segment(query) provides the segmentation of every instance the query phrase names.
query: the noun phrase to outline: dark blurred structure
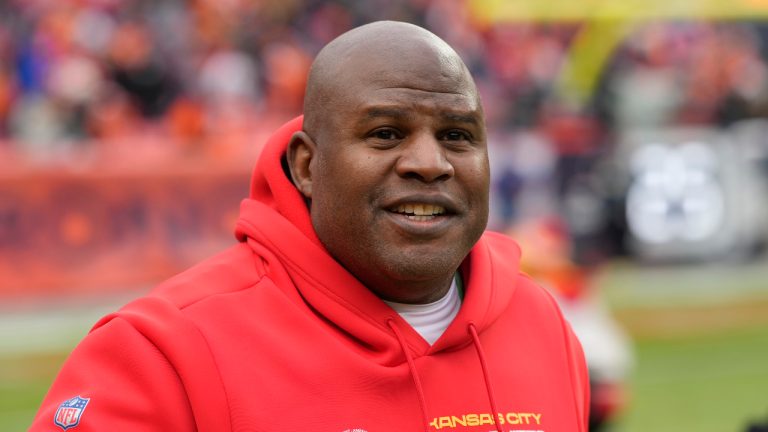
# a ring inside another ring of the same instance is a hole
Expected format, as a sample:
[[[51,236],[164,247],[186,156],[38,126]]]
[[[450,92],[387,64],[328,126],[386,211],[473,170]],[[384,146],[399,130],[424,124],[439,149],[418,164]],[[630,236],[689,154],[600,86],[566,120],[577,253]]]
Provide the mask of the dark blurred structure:
[[[745,432],[768,432],[768,420],[764,422],[757,422],[749,424],[745,430]]]

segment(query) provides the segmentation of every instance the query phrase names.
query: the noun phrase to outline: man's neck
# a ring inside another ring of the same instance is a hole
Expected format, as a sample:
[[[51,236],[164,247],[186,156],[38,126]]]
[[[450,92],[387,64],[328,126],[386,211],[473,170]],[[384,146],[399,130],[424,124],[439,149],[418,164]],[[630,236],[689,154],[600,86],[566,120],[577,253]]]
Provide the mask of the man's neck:
[[[455,272],[437,282],[433,281],[402,281],[396,282],[391,286],[368,287],[371,291],[383,300],[393,302],[405,304],[426,304],[434,302],[444,297],[447,293],[452,284]]]

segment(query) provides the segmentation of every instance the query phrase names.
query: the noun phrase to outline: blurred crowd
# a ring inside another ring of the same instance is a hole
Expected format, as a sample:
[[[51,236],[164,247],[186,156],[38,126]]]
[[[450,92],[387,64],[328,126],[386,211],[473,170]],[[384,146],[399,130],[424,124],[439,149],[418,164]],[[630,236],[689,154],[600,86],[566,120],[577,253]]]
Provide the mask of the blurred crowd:
[[[143,142],[184,153],[253,146],[257,134],[300,112],[307,70],[316,52],[331,39],[354,26],[377,19],[403,20],[426,26],[456,48],[475,75],[485,104],[494,164],[496,207],[492,224],[503,226],[527,213],[551,213],[558,194],[611,147],[614,132],[623,128],[685,124],[726,125],[744,118],[765,116],[768,112],[767,25],[754,22],[726,22],[679,21],[639,24],[606,63],[593,95],[583,104],[575,105],[559,95],[555,83],[568,65],[568,50],[584,23],[482,23],[472,16],[466,0],[378,0],[363,2],[346,0],[11,0],[0,3],[0,153],[45,158],[85,148],[101,148],[120,143],[138,147]]]
[[[618,185],[616,178],[601,171],[626,130],[688,126],[727,128],[741,120],[768,117],[768,24],[757,21],[725,21],[679,20],[628,24],[627,35],[610,54],[584,101],[569,98],[562,78],[572,67],[571,49],[591,23],[561,22],[484,22],[472,14],[469,0],[68,0],[0,0],[0,187],[9,169],[20,165],[76,163],[92,152],[101,154],[99,161],[119,159],[141,166],[150,154],[173,158],[196,156],[207,163],[219,157],[235,158],[249,168],[257,148],[280,123],[301,113],[305,81],[311,61],[322,46],[350,28],[379,19],[407,21],[428,28],[455,48],[472,71],[482,97],[488,126],[492,181],[490,228],[512,233],[525,249],[524,269],[570,300],[586,290],[592,269],[623,247],[624,191],[613,195],[603,190]],[[75,186],[68,195],[53,187],[51,194],[28,200],[13,195],[13,181],[0,202],[0,219],[8,224],[0,233],[0,247],[5,241],[7,256],[18,256],[17,250],[60,250],[63,258],[79,257],[76,248],[82,246],[82,257],[106,256],[101,247],[134,239],[157,242],[160,251],[186,252],[193,248],[177,239],[213,225],[230,236],[231,218],[219,224],[213,212],[240,200],[242,179],[226,179],[213,189],[195,174],[169,189],[168,194],[142,200],[140,194],[120,185],[104,185],[107,211]],[[607,418],[623,403],[609,380],[607,396],[596,387],[593,410]],[[161,224],[171,241],[145,228],[159,207]],[[50,272],[61,282],[63,271],[79,267],[66,263]],[[34,270],[17,273],[24,282]]]

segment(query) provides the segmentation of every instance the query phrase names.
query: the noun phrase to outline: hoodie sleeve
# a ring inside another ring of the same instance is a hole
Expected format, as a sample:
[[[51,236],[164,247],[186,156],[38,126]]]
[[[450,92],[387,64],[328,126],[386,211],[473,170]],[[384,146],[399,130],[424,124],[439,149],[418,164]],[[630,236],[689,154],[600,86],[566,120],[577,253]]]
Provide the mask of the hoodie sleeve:
[[[180,378],[163,353],[126,320],[116,317],[95,328],[78,346],[67,360],[44,400],[29,431],[60,431],[75,427],[77,432],[114,430],[169,431],[195,431],[193,415]]]

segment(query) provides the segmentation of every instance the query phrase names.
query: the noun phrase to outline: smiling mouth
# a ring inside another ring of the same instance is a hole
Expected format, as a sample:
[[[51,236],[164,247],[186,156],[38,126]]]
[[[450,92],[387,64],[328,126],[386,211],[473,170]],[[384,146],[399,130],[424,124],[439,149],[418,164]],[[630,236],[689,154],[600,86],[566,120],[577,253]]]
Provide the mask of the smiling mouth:
[[[411,204],[402,204],[390,209],[391,212],[404,215],[407,219],[418,222],[424,222],[433,220],[438,217],[446,214],[446,210],[444,207],[437,205],[417,203]]]

